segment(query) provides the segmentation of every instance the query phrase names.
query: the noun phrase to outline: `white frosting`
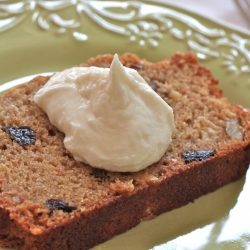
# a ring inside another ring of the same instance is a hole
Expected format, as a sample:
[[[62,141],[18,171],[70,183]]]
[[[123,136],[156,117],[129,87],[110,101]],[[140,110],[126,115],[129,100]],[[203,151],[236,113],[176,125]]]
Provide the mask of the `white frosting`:
[[[139,171],[156,162],[162,157],[171,142],[171,137],[174,126],[174,118],[172,108],[156,93],[151,88],[139,74],[136,70],[124,67],[120,62],[116,54],[110,68],[88,67],[74,67],[55,74],[50,79],[34,96],[34,100],[47,114],[51,123],[65,134],[64,143],[65,147],[70,151],[76,160],[82,161],[87,163],[94,167],[105,169],[110,171],[129,172]]]

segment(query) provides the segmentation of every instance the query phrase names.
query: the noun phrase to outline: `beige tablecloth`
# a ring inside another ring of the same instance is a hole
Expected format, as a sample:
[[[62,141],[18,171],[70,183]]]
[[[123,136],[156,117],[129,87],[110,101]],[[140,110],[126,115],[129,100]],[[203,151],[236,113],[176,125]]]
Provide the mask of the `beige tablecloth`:
[[[242,10],[237,2],[238,0],[165,0],[163,1],[172,5],[185,8],[199,14],[210,18],[216,21],[227,25],[231,27],[233,26],[242,31],[247,32],[250,36],[250,21],[246,16],[246,15]],[[249,11],[249,17],[250,19],[250,9]]]

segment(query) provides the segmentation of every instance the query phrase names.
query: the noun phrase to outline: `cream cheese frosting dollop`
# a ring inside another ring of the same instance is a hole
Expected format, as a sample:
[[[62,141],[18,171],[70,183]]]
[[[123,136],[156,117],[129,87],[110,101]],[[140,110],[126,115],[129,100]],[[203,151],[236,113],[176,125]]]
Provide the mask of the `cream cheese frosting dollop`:
[[[34,100],[48,116],[51,123],[59,130],[65,134],[64,143],[67,150],[71,152],[75,159],[87,163],[91,166],[111,171],[124,172],[133,172],[141,170],[156,162],[163,156],[171,142],[172,133],[174,129],[174,117],[172,108],[155,92],[151,88],[139,74],[136,70],[125,67],[121,64],[117,55],[115,55],[110,68],[90,67],[74,67],[55,74],[49,80],[34,96]]]

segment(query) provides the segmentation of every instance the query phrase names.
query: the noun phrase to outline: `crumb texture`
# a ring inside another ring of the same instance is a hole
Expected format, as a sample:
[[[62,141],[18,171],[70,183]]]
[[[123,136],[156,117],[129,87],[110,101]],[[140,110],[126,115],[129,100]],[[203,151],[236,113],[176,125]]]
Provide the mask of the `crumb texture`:
[[[125,66],[136,69],[148,83],[174,110],[176,129],[171,146],[159,162],[137,173],[113,173],[93,168],[83,163],[75,161],[70,153],[63,146],[64,135],[51,125],[46,115],[33,101],[34,94],[48,81],[49,77],[38,77],[23,86],[13,89],[0,97],[0,241],[28,249],[85,249],[126,230],[137,224],[144,217],[151,217],[189,202],[198,197],[242,176],[245,172],[250,161],[250,116],[248,111],[240,106],[230,104],[222,94],[210,72],[199,64],[191,53],[174,55],[171,59],[154,64],[130,54],[122,55],[121,60]],[[87,66],[109,67],[112,60],[112,55],[103,55],[89,60]],[[182,197],[177,196],[180,189],[177,184],[185,181],[190,184],[185,189]],[[195,160],[184,160],[183,155],[195,157]],[[130,219],[120,213],[125,213],[132,210]],[[81,235],[70,233],[88,229]],[[74,243],[74,237],[79,237],[79,243]],[[95,230],[97,235],[95,239],[91,231]],[[102,229],[94,227],[98,222]],[[202,158],[197,152],[203,151]],[[212,177],[210,182],[204,178]],[[168,202],[165,193],[169,194]],[[98,221],[102,215],[102,222]]]

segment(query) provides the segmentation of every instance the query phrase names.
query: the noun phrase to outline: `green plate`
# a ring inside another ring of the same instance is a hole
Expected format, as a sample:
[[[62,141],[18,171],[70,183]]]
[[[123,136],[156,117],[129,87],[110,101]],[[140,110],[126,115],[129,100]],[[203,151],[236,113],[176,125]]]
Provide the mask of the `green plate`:
[[[201,62],[209,68],[220,82],[221,87],[230,100],[249,108],[250,104],[250,36],[235,30],[220,25],[212,21],[178,8],[172,7],[158,1],[113,1],[75,0],[1,0],[0,5],[0,86],[1,92],[28,79],[23,77],[42,73],[58,71],[85,61],[90,57],[98,54],[132,52],[151,61],[157,61],[170,56],[177,51],[194,50]],[[144,222],[135,228],[96,247],[96,250],[108,249],[112,250],[117,249],[123,250],[130,249],[142,250],[149,249],[159,250],[178,249],[250,249],[250,172],[246,178],[226,186],[215,192],[198,199],[193,203],[162,215],[153,220]]]

